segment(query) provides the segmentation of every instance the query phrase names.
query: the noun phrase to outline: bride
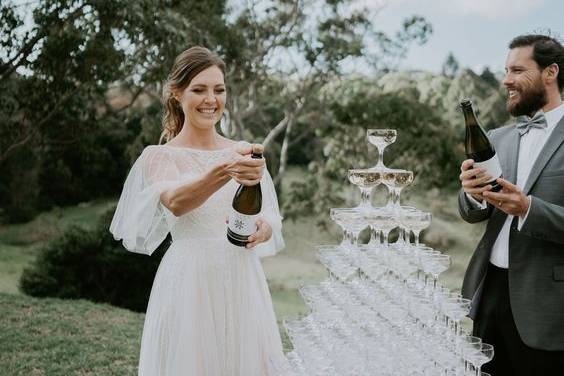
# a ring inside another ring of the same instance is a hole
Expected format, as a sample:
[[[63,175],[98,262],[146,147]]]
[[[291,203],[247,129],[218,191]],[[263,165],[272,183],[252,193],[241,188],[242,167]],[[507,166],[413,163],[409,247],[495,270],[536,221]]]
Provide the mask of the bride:
[[[266,376],[287,374],[287,363],[283,353],[270,295],[259,257],[274,254],[284,246],[281,231],[281,219],[274,187],[263,160],[250,158],[252,148],[250,144],[227,139],[216,132],[215,124],[221,119],[226,100],[225,64],[219,57],[202,47],[193,47],[181,53],[177,58],[163,90],[164,111],[163,122],[165,144],[147,146],[134,164],[126,180],[110,229],[111,233],[130,251],[151,254],[170,232],[173,240],[160,265],[154,281],[147,309],[143,331],[138,375],[143,376]],[[239,184],[251,185],[261,183],[263,203],[256,230],[245,247],[237,247],[228,242],[226,236],[226,221],[234,194]]]

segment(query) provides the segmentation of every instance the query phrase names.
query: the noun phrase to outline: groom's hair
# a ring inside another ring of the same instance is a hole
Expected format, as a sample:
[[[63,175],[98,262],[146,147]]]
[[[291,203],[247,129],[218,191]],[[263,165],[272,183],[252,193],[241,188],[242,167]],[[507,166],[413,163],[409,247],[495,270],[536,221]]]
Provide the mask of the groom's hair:
[[[515,37],[509,44],[510,49],[521,47],[533,46],[533,60],[543,69],[552,64],[557,64],[559,68],[557,80],[558,87],[561,93],[564,86],[564,48],[560,42],[555,38],[550,36],[539,34],[528,34]]]

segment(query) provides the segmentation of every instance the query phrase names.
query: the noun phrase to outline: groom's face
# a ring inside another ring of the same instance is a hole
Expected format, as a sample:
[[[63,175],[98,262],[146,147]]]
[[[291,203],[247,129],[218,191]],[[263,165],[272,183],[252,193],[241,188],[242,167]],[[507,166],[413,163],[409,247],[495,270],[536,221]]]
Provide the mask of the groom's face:
[[[506,75],[503,82],[508,91],[507,110],[514,116],[526,115],[531,116],[537,111],[541,109],[547,102],[547,94],[542,79],[542,73],[538,65],[533,59],[533,46],[527,46],[525,47],[518,47],[510,50],[506,63]]]

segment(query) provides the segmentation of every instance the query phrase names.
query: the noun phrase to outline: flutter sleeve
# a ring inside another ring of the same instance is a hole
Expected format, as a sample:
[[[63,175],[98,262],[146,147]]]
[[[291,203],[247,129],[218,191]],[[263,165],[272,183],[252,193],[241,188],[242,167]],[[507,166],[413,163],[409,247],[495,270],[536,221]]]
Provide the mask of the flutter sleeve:
[[[282,234],[282,217],[280,213],[276,191],[271,177],[266,167],[261,182],[261,187],[263,200],[261,216],[272,228],[272,237],[266,242],[258,244],[255,249],[259,257],[265,257],[273,255],[285,247],[285,243]]]
[[[128,251],[150,255],[160,245],[175,224],[178,218],[167,209],[160,201],[160,195],[164,190],[176,188],[181,184],[179,170],[171,157],[166,151],[154,146],[148,146],[133,165],[126,180],[110,227],[110,231],[116,240],[122,240],[124,246]]]

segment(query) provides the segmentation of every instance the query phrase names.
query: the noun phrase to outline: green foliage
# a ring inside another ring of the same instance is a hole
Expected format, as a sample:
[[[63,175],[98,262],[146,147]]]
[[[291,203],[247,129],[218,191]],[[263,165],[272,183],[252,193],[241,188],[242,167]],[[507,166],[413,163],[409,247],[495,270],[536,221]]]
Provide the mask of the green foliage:
[[[150,257],[125,251],[120,243],[116,242],[108,230],[113,212],[113,209],[101,218],[100,222],[94,231],[73,226],[61,236],[48,244],[42,251],[31,267],[24,270],[20,281],[22,292],[37,297],[53,297],[75,299],[86,299],[98,302],[103,302],[137,311],[144,311],[146,308],[154,276],[165,249],[168,245],[167,241]]]

